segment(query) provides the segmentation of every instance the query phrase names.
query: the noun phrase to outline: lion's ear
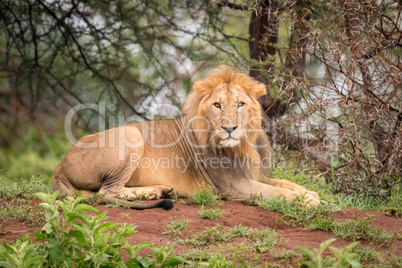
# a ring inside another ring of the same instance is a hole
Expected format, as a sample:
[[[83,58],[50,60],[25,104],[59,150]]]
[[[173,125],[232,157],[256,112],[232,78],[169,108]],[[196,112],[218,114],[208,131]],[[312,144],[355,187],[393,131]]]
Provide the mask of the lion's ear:
[[[199,80],[195,82],[193,86],[193,89],[198,92],[201,96],[205,96],[210,94],[211,91],[209,83],[203,80]]]
[[[265,85],[263,83],[259,83],[259,85],[258,86],[254,88],[252,93],[256,99],[261,96],[266,95],[267,90]]]

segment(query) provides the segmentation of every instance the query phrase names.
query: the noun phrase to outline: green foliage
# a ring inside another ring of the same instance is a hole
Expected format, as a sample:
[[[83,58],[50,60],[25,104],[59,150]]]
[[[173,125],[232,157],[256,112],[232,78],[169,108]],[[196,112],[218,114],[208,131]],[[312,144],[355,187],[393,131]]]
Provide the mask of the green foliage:
[[[21,140],[15,141],[10,147],[0,148],[0,177],[5,177],[12,182],[16,180],[27,180],[32,176],[30,175],[47,177],[51,176],[62,158],[72,146],[65,138],[61,138],[46,135],[36,128],[29,128]]]
[[[337,207],[332,204],[330,204],[323,200],[318,207],[308,206],[304,204],[304,196],[300,196],[291,201],[288,201],[282,198],[279,199],[275,198],[268,198],[254,197],[254,202],[258,205],[268,210],[273,211],[277,211],[281,212],[290,218],[290,220],[286,222],[291,225],[295,225],[297,223],[307,226],[314,221],[317,217],[321,217],[326,216],[333,212],[337,210]]]
[[[200,204],[204,206],[214,206],[218,204],[219,196],[214,188],[210,186],[206,187],[202,187],[198,188],[196,193],[192,196],[188,197],[189,202],[195,204]]]
[[[298,256],[301,254],[294,252],[296,251],[291,250],[287,250],[282,252],[280,252],[272,255],[276,258],[282,259],[293,258]]]
[[[0,251],[0,264],[10,267],[28,267],[32,265],[36,267],[157,267],[173,267],[187,262],[181,257],[176,256],[172,246],[154,247],[152,243],[146,242],[133,246],[128,243],[126,238],[135,233],[135,225],[123,223],[117,229],[118,223],[104,222],[107,212],[100,213],[96,208],[86,204],[79,203],[88,197],[81,196],[77,198],[69,197],[62,201],[56,200],[59,193],[57,191],[52,194],[39,193],[35,196],[45,202],[38,205],[46,210],[46,223],[41,230],[17,240],[12,246],[3,243],[3,247]],[[153,258],[137,256],[139,251],[146,248],[151,250]],[[124,263],[122,261],[122,249],[127,253],[129,260]],[[29,237],[36,238],[35,243],[25,239]],[[96,214],[94,216],[86,215],[85,210]],[[63,213],[59,212],[60,208]]]
[[[393,234],[380,230],[375,229],[374,227],[370,226],[372,215],[362,220],[348,220],[344,222],[334,222],[328,215],[336,210],[336,206],[330,205],[324,201],[317,207],[305,206],[302,199],[295,199],[291,201],[287,201],[283,199],[277,199],[273,198],[269,199],[265,198],[255,198],[254,201],[260,206],[268,210],[277,211],[281,212],[292,219],[288,220],[281,220],[290,225],[301,224],[314,230],[318,229],[331,232],[343,238],[354,239],[352,240],[364,239],[380,245],[393,243],[392,242],[395,237],[400,237],[396,234]]]
[[[328,216],[325,216],[317,215],[317,217],[313,219],[313,220],[310,225],[310,228],[313,230],[321,230],[329,232],[332,230],[333,219]]]
[[[275,232],[274,230],[267,229],[263,229],[253,233],[251,236],[252,246],[259,252],[263,253],[272,250],[275,245],[282,243],[280,235]]]
[[[354,239],[352,240],[364,239],[377,244],[382,245],[386,244],[389,245],[393,241],[395,234],[388,233],[382,230],[378,230],[371,226],[370,225],[373,214],[361,220],[352,219],[342,222],[333,222],[332,224],[331,231],[335,234],[345,239]]]
[[[19,239],[12,245],[8,245],[3,242],[3,248],[0,248],[0,267],[12,268],[17,267],[43,267],[43,257],[38,249],[38,245],[29,240],[25,237]]]
[[[175,220],[171,220],[171,222],[167,225],[167,229],[166,227],[165,230],[164,234],[168,234],[171,239],[175,238],[180,235],[182,235],[181,230],[183,230],[189,223],[189,219],[179,218]]]
[[[365,248],[360,246],[355,249],[356,254],[357,254],[360,261],[368,261],[377,260],[377,253],[374,251],[368,248]]]
[[[34,201],[27,199],[14,199],[8,203],[0,204],[0,220],[7,219],[15,219],[24,223],[30,226],[43,226],[45,222],[44,210],[40,207],[38,207]]]
[[[331,190],[332,186],[331,184],[327,184],[323,174],[318,174],[312,169],[314,164],[310,163],[305,163],[307,167],[305,171],[299,171],[293,164],[289,164],[285,167],[273,169],[268,175],[269,178],[285,179],[305,187],[309,190],[317,192],[319,195],[323,204],[327,205],[330,209],[334,211],[347,208],[354,208],[363,210],[378,211],[385,212],[390,215],[397,217],[400,217],[402,209],[402,192],[399,186],[397,185],[393,187],[388,196],[374,197],[370,195],[362,193],[342,194],[343,193],[334,195]]]
[[[217,226],[211,227],[213,228],[205,227],[205,231],[194,234],[188,239],[183,239],[178,241],[178,243],[185,244],[191,244],[195,246],[209,246],[216,242],[221,242],[228,241],[232,238],[230,234],[226,233],[224,229],[219,225],[215,225]]]
[[[51,184],[51,178],[37,175],[32,175],[29,180],[18,180],[11,183],[2,183],[0,179],[0,198],[4,198],[15,199],[17,196],[29,199],[35,198],[34,194],[38,192],[42,192],[49,193],[53,192]]]
[[[358,259],[358,255],[353,251],[359,244],[357,241],[349,245],[342,249],[340,249],[333,247],[329,247],[335,257],[326,257],[324,260],[323,253],[328,246],[336,240],[334,238],[326,241],[321,244],[318,250],[312,250],[308,248],[304,247],[295,247],[303,253],[307,260],[303,262],[301,267],[317,268],[332,267],[343,267],[347,268],[352,267],[361,267],[360,263]]]
[[[242,237],[249,236],[253,231],[253,229],[246,226],[242,226],[241,224],[236,226],[235,226],[231,228],[230,227],[230,231],[234,237]]]
[[[205,209],[205,208],[203,205],[202,207],[198,212],[199,216],[202,218],[209,219],[213,219],[222,217],[224,214],[224,213],[219,207],[211,209]]]
[[[391,196],[389,197],[388,198],[389,201],[385,209],[385,213],[390,216],[394,216],[398,218],[402,218],[402,193],[400,189],[400,187],[394,187],[393,191],[391,191]]]

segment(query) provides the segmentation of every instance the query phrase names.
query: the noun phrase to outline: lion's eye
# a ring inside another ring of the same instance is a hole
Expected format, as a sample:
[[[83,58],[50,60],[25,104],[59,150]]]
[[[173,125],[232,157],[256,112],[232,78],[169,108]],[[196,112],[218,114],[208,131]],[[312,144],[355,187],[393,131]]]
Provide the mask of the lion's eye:
[[[242,107],[246,104],[243,102],[239,102],[238,105],[238,107]]]
[[[221,108],[221,104],[218,102],[216,102],[213,104],[215,107],[220,109]]]

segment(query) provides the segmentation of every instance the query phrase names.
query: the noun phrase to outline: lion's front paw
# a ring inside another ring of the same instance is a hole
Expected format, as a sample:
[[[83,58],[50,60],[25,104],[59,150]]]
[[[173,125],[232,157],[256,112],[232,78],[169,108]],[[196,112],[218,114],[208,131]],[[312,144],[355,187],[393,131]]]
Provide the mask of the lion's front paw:
[[[163,185],[158,185],[153,188],[156,190],[157,194],[157,199],[162,199],[169,198],[172,192],[173,192],[173,188],[169,186]]]
[[[305,204],[310,205],[317,207],[320,203],[320,199],[319,195],[315,192],[311,191],[307,191],[304,195],[304,198]]]

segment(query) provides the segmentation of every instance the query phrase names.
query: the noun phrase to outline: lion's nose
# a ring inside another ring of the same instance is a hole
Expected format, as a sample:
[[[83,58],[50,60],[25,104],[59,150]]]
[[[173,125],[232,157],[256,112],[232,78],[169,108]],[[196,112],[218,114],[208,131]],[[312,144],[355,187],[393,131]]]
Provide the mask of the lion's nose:
[[[222,125],[222,129],[223,129],[229,133],[230,134],[236,129],[237,129],[238,126],[232,127],[223,127]]]

